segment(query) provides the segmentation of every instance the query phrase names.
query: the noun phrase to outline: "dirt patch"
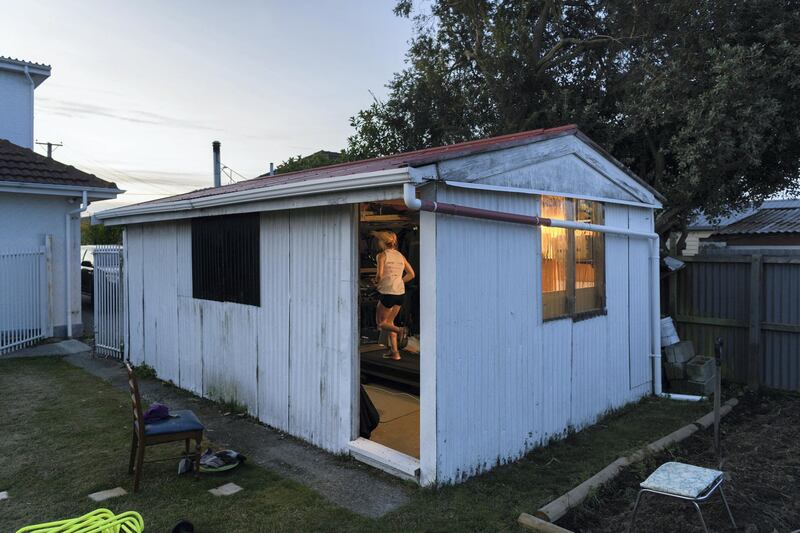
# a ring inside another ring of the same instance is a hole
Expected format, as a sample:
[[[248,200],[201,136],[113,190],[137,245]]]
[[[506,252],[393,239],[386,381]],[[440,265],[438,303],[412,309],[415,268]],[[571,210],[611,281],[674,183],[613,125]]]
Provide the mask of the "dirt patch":
[[[581,507],[565,516],[558,524],[575,532],[619,532],[627,529],[640,482],[659,465],[668,461],[679,461],[725,471],[728,477],[724,487],[740,532],[788,532],[800,528],[800,395],[770,393],[760,395],[748,394],[741,397],[739,405],[723,420],[721,427],[722,457],[721,462],[713,451],[713,429],[698,432],[675,448],[652,457],[623,471],[614,481],[604,487]],[[645,495],[640,505],[636,530],[650,532],[701,531],[699,520],[692,504],[654,495]],[[733,531],[719,496],[714,496],[705,504],[701,505],[709,529],[713,531]]]

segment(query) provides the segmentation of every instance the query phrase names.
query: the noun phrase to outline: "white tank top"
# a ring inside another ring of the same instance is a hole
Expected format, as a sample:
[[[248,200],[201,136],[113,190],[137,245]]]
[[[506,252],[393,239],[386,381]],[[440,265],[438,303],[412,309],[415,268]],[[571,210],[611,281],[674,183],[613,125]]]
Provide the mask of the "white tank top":
[[[385,260],[383,274],[376,288],[381,294],[398,295],[403,295],[405,292],[405,286],[402,279],[405,265],[404,257],[401,253],[394,249],[384,249]]]

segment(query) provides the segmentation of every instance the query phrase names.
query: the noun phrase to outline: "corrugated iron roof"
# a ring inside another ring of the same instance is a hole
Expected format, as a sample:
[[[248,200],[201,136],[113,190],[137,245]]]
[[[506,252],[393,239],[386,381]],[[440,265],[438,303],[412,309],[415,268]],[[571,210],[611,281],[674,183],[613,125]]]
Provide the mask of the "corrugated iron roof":
[[[773,207],[761,208],[753,214],[718,231],[716,235],[764,234],[785,233],[800,233],[800,201],[796,201],[798,206],[793,208]],[[780,201],[787,205],[795,205],[787,201]]]
[[[534,130],[431,148],[375,158],[344,163],[271,176],[267,174],[252,179],[218,187],[212,187],[147,202],[142,204],[153,204],[193,199],[272,186],[362,173],[408,167],[418,167],[437,162],[480,153],[504,149],[572,134],[580,134],[582,139],[600,151],[614,163],[655,194],[657,198],[662,199],[660,194],[642,181],[590,140],[579,132],[576,125],[568,125],[559,127]]]
[[[24,65],[40,68],[47,69],[51,69],[51,66],[46,64],[34,62],[6,56],[0,56],[0,62],[6,62],[13,63],[17,64],[21,66],[26,66]]]
[[[92,174],[87,173],[36,153],[29,149],[17,145],[7,140],[0,139],[0,182],[14,182],[61,185],[84,187],[104,188],[117,189],[116,184],[102,179]]]

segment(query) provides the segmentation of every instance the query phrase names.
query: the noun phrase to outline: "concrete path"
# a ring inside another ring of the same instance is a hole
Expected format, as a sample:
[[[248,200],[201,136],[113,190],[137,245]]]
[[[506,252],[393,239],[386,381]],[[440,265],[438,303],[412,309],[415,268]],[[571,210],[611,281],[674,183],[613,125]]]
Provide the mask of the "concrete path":
[[[340,458],[254,422],[234,415],[224,416],[216,404],[155,379],[139,379],[140,391],[145,405],[156,401],[175,409],[193,409],[207,428],[207,437],[218,447],[231,448],[244,454],[250,462],[312,488],[333,503],[363,516],[378,518],[408,503],[411,487],[398,480],[387,479],[383,474],[347,458]],[[112,384],[116,388],[127,391],[127,374],[119,361],[91,357],[87,354],[69,355],[65,360]]]
[[[81,354],[88,355],[91,351],[91,347],[80,341],[75,339],[69,339],[57,342],[40,344],[27,348],[11,352],[2,356],[4,358],[37,357],[61,357],[76,354]]]

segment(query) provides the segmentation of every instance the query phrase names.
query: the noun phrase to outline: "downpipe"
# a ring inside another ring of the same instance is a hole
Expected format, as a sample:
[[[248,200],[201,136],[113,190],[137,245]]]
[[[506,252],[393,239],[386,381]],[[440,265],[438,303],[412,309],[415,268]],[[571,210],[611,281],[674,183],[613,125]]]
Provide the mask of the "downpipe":
[[[608,226],[509,213],[480,209],[454,204],[417,199],[416,188],[412,183],[404,183],[403,188],[403,199],[406,206],[410,210],[430,212],[538,226],[548,226],[569,229],[587,230],[630,237],[647,239],[650,244],[649,256],[651,272],[650,279],[651,350],[653,385],[653,395],[676,400],[699,401],[703,397],[686,395],[664,393],[662,389],[660,330],[660,270],[659,235],[651,232],[643,232]]]
[[[71,299],[72,289],[71,264],[71,254],[72,240],[71,223],[74,215],[85,212],[88,208],[88,192],[83,190],[81,206],[66,213],[65,216],[65,267],[66,285],[65,304],[66,312],[67,338],[72,338],[72,303]]]

